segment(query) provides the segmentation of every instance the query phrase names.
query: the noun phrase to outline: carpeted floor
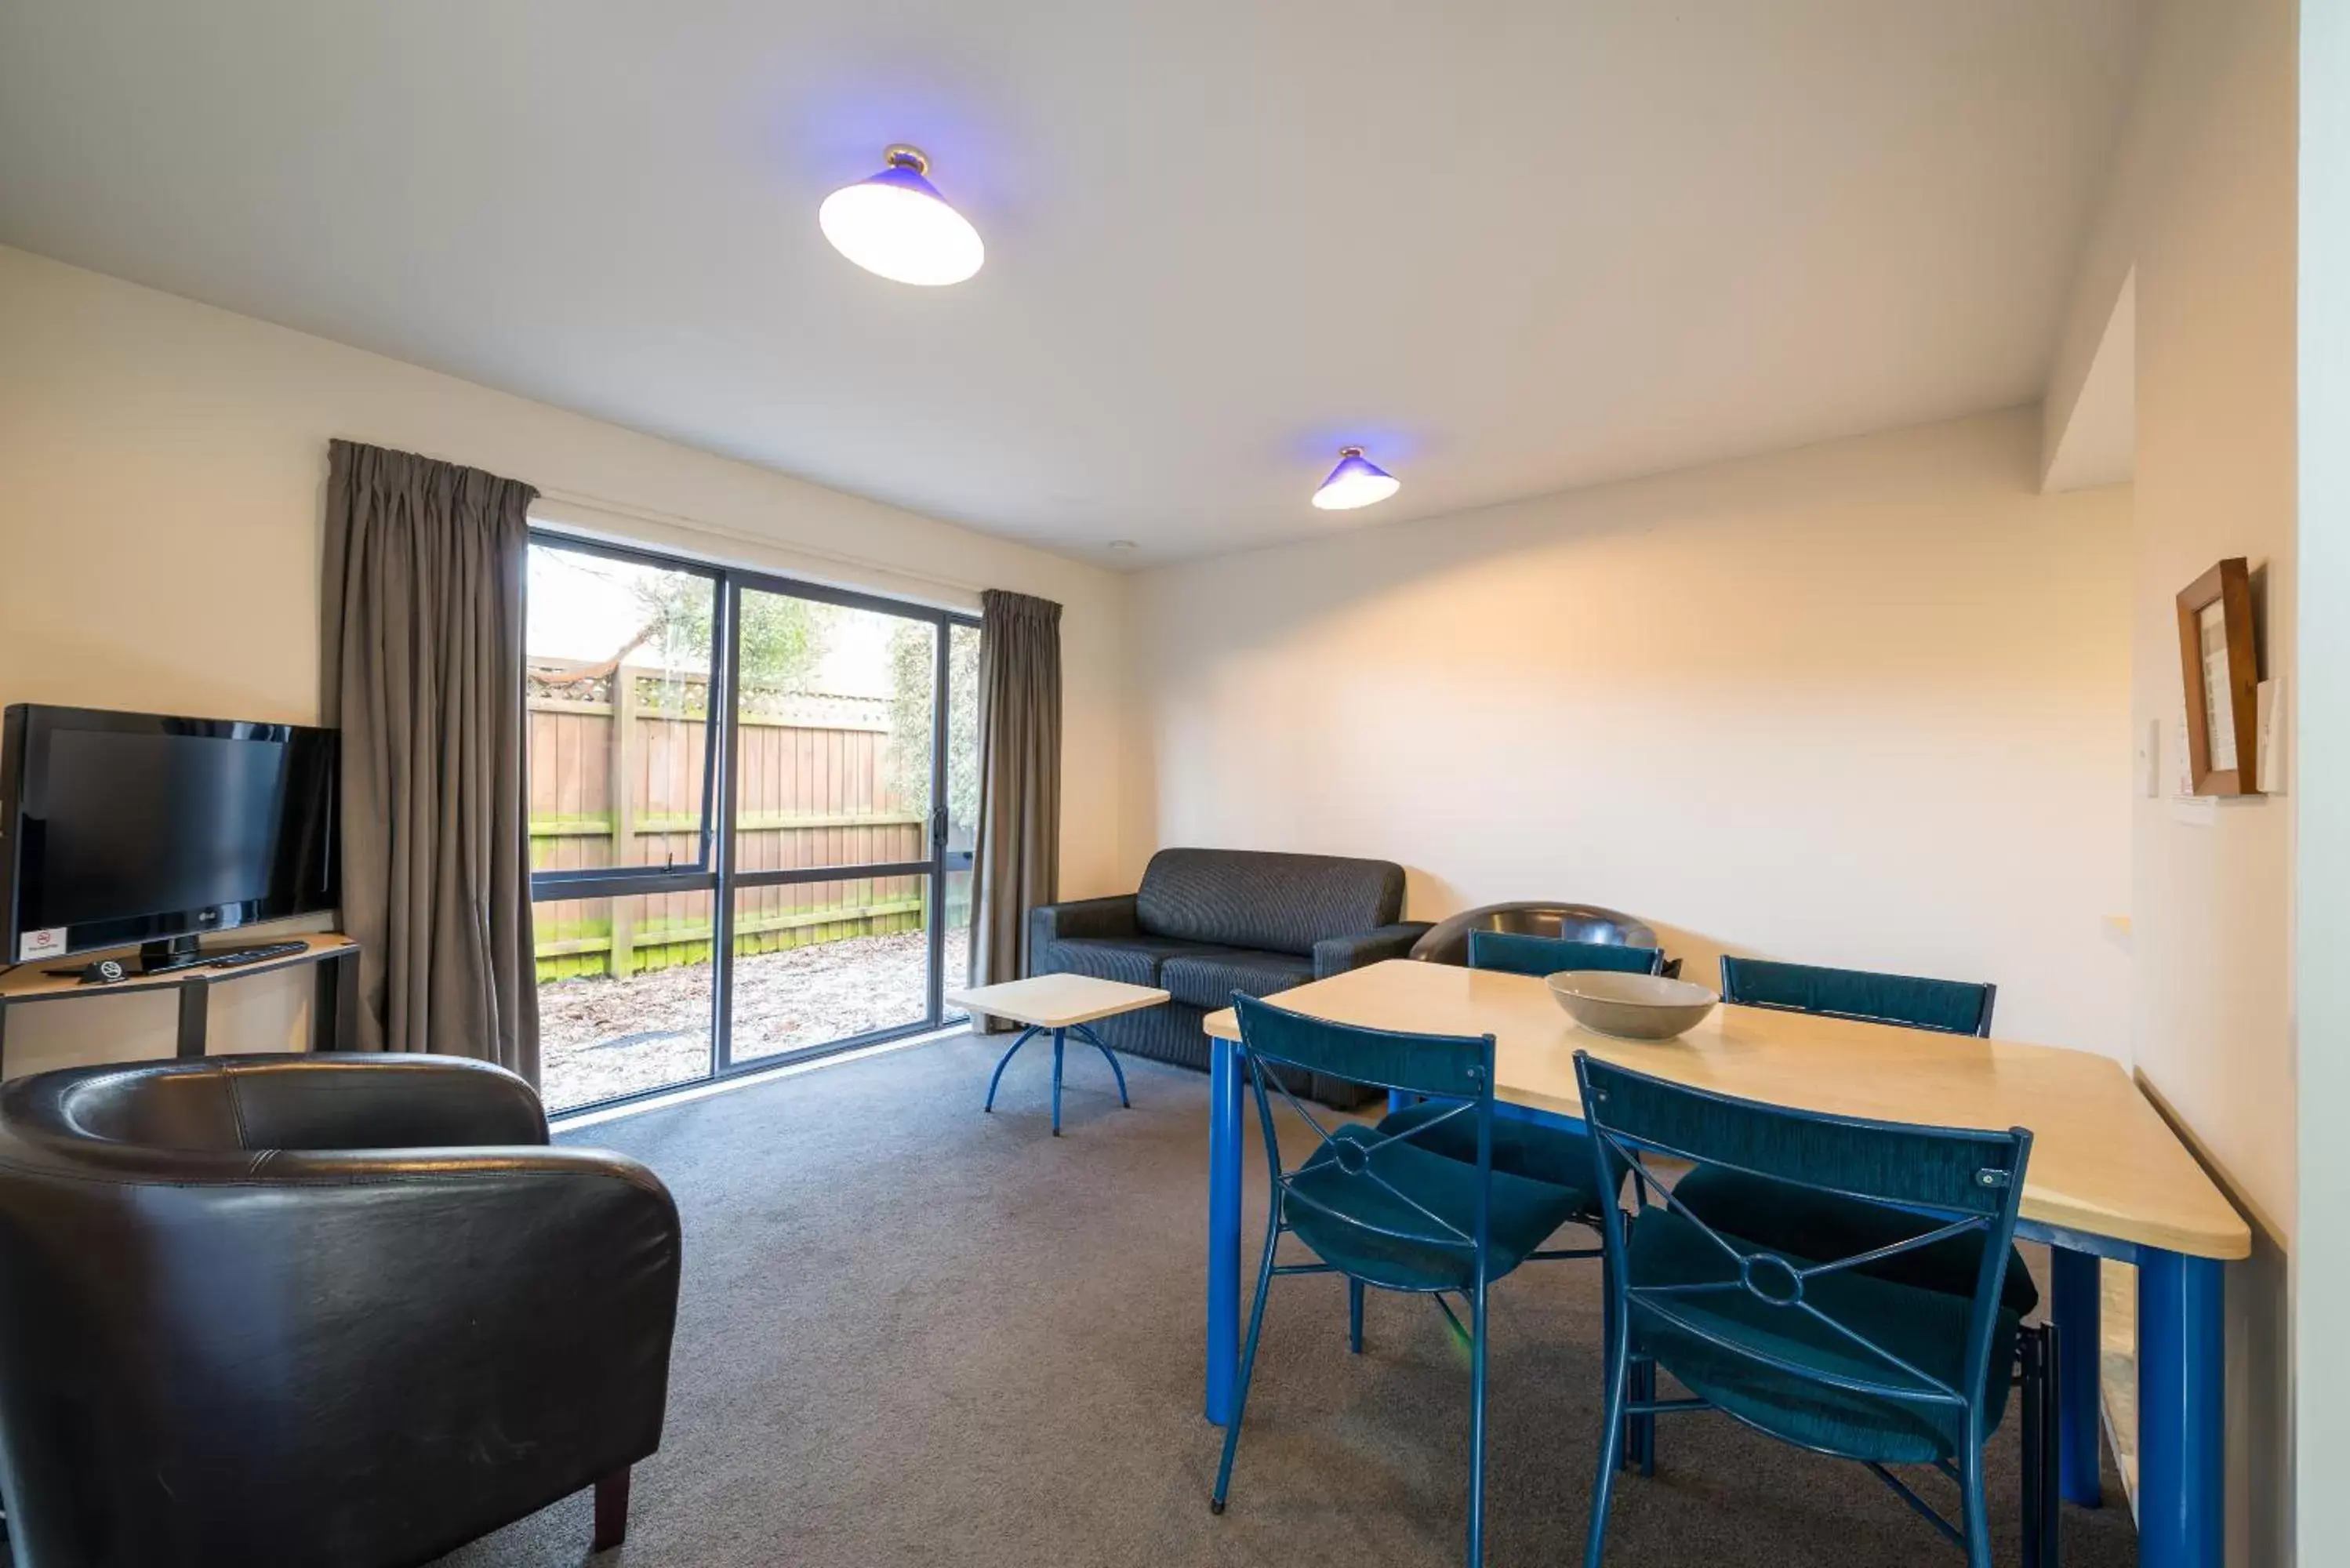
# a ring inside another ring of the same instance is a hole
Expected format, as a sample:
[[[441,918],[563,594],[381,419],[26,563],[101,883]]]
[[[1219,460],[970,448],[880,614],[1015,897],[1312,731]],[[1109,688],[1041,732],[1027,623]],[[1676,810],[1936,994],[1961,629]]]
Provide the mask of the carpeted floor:
[[[997,1045],[958,1037],[586,1129],[565,1141],[617,1147],[646,1161],[670,1183],[684,1213],[686,1265],[664,1444],[637,1472],[629,1541],[597,1568],[893,1568],[893,1564],[1382,1567],[1459,1563],[1465,1480],[1466,1360],[1428,1303],[1372,1294],[1364,1357],[1347,1354],[1343,1286],[1318,1277],[1277,1282],[1227,1515],[1208,1512],[1219,1434],[1200,1417],[1206,1079],[1141,1061],[1128,1064],[1137,1108],[1120,1112],[1099,1059],[1072,1052],[1065,1137],[1047,1136],[1048,1054],[1032,1050],[1008,1072],[994,1116],[978,1109]],[[1861,1568],[1960,1560],[1860,1468],[1800,1453],[1707,1413],[1662,1423],[1659,1474],[1620,1485],[1607,1561],[1612,1564]],[[1599,1308],[1595,1264],[1533,1265],[1494,1289],[1489,1561],[1498,1568],[1578,1563],[1596,1449]],[[441,1568],[571,1568],[586,1560],[590,1521],[583,1494],[446,1558]],[[2137,1560],[2126,1509],[2065,1512],[2067,1568],[2117,1568]],[[1991,1456],[2000,1562],[2016,1560],[2016,1450],[2012,1417]],[[1252,1167],[1251,1223],[1262,1215],[1262,1173]]]

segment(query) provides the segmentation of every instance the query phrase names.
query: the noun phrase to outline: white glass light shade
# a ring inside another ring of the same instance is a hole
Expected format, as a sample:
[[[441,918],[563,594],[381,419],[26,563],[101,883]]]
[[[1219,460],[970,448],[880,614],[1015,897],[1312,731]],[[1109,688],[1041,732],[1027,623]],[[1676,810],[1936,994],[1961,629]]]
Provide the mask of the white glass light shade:
[[[1342,448],[1341,460],[1311,498],[1315,507],[1326,510],[1348,510],[1369,505],[1396,494],[1400,482],[1366,459],[1360,447]]]
[[[983,263],[985,247],[973,225],[944,201],[925,177],[927,160],[915,149],[893,146],[888,152],[889,166],[873,177],[834,192],[820,206],[819,223],[828,241],[846,257],[867,270],[891,280],[919,286],[953,285],[972,276]]]

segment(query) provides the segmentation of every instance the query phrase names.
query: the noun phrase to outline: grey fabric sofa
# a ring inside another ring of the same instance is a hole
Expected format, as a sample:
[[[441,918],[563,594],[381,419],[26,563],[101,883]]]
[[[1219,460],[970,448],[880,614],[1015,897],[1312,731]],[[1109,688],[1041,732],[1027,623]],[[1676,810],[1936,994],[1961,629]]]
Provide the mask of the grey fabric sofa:
[[[1262,997],[1379,960],[1405,957],[1428,923],[1400,921],[1405,874],[1394,862],[1336,857],[1198,848],[1168,848],[1152,857],[1137,893],[1039,907],[1030,911],[1029,965],[1031,973],[1073,972],[1167,989],[1170,1002],[1104,1021],[1096,1026],[1113,1049],[1204,1070],[1209,1061],[1208,1042],[1201,1028],[1207,1012],[1228,1006],[1233,992]],[[1354,1085],[1317,1077],[1310,1088],[1314,1097],[1345,1108],[1369,1097]]]

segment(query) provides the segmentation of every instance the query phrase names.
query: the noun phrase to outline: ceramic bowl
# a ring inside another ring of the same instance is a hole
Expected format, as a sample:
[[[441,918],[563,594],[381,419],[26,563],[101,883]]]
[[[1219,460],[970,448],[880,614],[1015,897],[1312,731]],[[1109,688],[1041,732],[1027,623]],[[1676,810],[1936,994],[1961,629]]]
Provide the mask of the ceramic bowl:
[[[1545,982],[1559,1005],[1583,1027],[1599,1034],[1621,1040],[1652,1042],[1675,1038],[1704,1019],[1719,1002],[1718,993],[1705,986],[1675,979],[1632,972],[1571,971],[1546,975]]]

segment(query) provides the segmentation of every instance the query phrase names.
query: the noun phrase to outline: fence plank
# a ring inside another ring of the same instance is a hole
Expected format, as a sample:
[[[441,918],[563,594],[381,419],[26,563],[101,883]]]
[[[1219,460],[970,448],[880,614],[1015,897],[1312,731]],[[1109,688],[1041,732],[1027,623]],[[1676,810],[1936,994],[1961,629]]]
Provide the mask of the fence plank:
[[[639,794],[634,766],[643,735],[638,714],[636,670],[623,663],[613,674],[613,716],[610,726],[611,742],[607,746],[611,799],[610,863],[616,867],[629,864],[636,851],[636,819]],[[621,898],[613,899],[608,966],[612,976],[624,978],[634,971],[634,939],[637,898]]]

